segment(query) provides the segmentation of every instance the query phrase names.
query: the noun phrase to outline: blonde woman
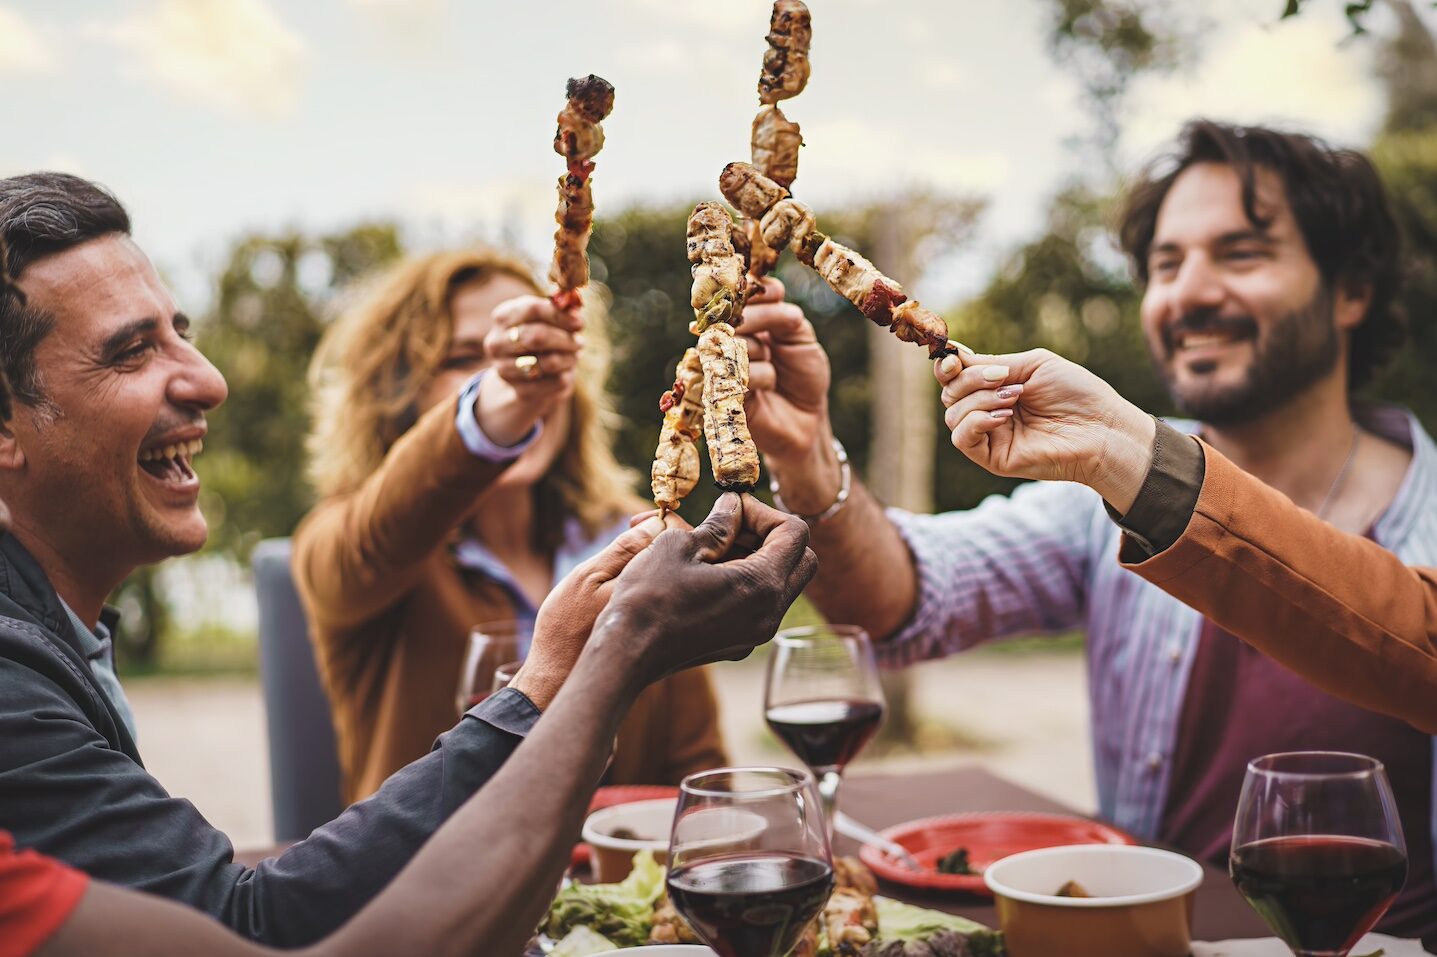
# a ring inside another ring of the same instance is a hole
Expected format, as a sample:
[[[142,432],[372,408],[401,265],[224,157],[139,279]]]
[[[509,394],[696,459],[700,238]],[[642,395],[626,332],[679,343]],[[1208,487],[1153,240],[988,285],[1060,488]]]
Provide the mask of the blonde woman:
[[[314,423],[310,439],[311,473],[322,500],[295,532],[293,567],[333,712],[347,801],[368,796],[393,772],[427,752],[436,736],[454,725],[453,697],[470,628],[479,622],[511,618],[531,620],[555,581],[628,527],[628,515],[645,507],[632,492],[633,478],[611,455],[603,389],[607,359],[600,315],[561,312],[545,299],[522,262],[492,250],[440,253],[414,258],[387,272],[327,330],[311,366]],[[704,670],[677,673],[645,691],[623,723],[609,783],[675,784],[691,771],[724,765],[714,695]]]

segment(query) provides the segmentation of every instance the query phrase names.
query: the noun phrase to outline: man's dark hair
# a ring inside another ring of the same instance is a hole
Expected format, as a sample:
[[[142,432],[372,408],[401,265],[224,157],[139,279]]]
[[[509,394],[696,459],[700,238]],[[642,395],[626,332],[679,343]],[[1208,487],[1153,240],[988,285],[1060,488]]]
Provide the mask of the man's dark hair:
[[[1119,220],[1119,239],[1141,284],[1148,283],[1148,257],[1161,204],[1178,176],[1195,163],[1213,162],[1230,166],[1241,180],[1243,208],[1249,221],[1260,230],[1269,226],[1271,217],[1261,215],[1257,205],[1256,173],[1259,168],[1273,172],[1282,183],[1289,206],[1324,281],[1332,289],[1370,290],[1370,304],[1364,320],[1350,333],[1349,384],[1354,390],[1369,382],[1406,339],[1406,323],[1397,299],[1402,279],[1400,233],[1378,173],[1369,160],[1358,151],[1335,148],[1314,137],[1197,119],[1183,127],[1176,152],[1153,163],[1130,191]]]
[[[53,317],[29,304],[16,283],[30,263],[111,233],[129,234],[132,225],[123,206],[105,189],[84,179],[64,173],[41,172],[0,179],[0,372],[8,377],[14,401],[31,406],[44,404],[44,387],[34,361],[35,349],[53,327]]]

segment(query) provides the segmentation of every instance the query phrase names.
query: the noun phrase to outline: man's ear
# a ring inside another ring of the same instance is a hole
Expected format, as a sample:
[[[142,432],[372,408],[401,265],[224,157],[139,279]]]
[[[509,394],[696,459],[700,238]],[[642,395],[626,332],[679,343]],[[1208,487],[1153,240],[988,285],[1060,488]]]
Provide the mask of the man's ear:
[[[1372,300],[1372,288],[1370,284],[1351,282],[1338,282],[1335,288],[1335,297],[1333,313],[1335,326],[1339,332],[1350,332],[1362,323],[1369,311]]]
[[[14,429],[13,419],[9,421],[0,422],[0,471],[19,471],[25,466],[25,455]]]

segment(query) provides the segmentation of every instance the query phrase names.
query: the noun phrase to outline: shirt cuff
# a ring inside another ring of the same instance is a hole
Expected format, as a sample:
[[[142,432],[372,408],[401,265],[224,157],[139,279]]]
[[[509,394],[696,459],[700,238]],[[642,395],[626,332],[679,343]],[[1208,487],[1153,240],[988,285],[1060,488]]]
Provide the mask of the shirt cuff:
[[[1122,551],[1123,561],[1147,560],[1164,551],[1178,540],[1190,522],[1203,484],[1205,464],[1201,446],[1193,437],[1181,432],[1159,419],[1155,419],[1156,424],[1152,464],[1135,500],[1125,515],[1120,516],[1110,506],[1106,506],[1109,515],[1125,533]]]
[[[542,421],[536,423],[529,433],[514,446],[505,447],[496,443],[486,435],[477,420],[476,407],[479,386],[487,372],[485,369],[472,377],[461,392],[458,407],[456,425],[464,445],[473,456],[496,462],[507,462],[517,458],[535,442],[542,432],[543,425]]]
[[[503,688],[470,709],[465,716],[480,720],[500,730],[521,738],[526,737],[540,717],[542,712],[527,696],[517,689]]]

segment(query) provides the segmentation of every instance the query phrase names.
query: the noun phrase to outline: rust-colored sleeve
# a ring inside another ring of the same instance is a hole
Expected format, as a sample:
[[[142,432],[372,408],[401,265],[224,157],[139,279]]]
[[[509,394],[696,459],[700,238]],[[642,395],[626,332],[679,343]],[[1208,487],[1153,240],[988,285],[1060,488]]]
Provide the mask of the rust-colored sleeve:
[[[1208,616],[1211,620],[1326,691],[1365,708],[1399,718],[1428,733],[1437,733],[1437,569],[1410,567],[1376,542],[1340,531],[1311,514],[1204,444],[1205,475],[1197,506],[1183,534],[1170,548],[1146,560],[1126,543],[1120,554],[1123,565]]]
[[[456,425],[458,396],[427,411],[391,448],[380,468],[356,492],[322,501],[302,522],[294,534],[292,565],[297,586],[312,621],[336,628],[362,623],[392,605],[414,586],[426,557],[446,542],[462,516],[472,509],[478,496],[503,472],[509,462],[494,462],[475,456],[465,446]]]

